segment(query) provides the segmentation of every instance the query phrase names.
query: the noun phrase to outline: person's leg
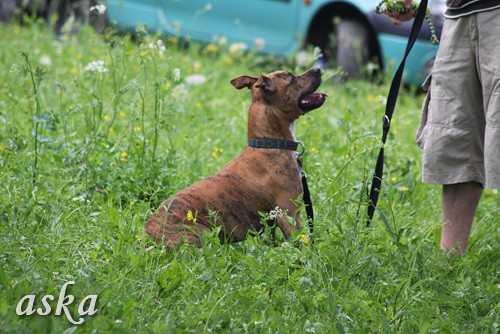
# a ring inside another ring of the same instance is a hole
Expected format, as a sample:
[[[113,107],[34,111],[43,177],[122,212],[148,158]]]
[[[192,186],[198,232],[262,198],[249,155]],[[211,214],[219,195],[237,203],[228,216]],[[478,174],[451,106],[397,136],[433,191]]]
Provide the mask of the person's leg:
[[[461,255],[465,253],[468,239],[477,206],[485,183],[484,154],[485,113],[483,107],[483,93],[481,79],[477,72],[476,48],[477,40],[477,29],[475,29],[475,15],[453,20],[446,20],[432,74],[431,88],[428,96],[429,100],[427,118],[420,142],[424,152],[422,160],[422,177],[424,182],[443,185],[442,202],[442,230],[440,247],[443,251]]]
[[[468,240],[475,213],[481,196],[483,191],[483,187],[480,183],[472,182],[444,185],[442,195],[442,220],[443,224],[441,238],[441,248],[443,251],[461,255],[465,254]]]

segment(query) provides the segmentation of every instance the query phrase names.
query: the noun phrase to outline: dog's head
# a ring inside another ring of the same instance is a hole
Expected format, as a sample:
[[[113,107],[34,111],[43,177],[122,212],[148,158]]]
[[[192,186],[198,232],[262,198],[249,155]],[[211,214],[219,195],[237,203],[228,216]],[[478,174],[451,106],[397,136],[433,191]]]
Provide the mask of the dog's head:
[[[296,76],[288,72],[279,71],[257,77],[244,75],[231,80],[231,84],[237,89],[241,89],[245,87],[251,89],[254,102],[261,102],[267,105],[273,106],[285,113],[289,118],[294,119],[312,110],[320,107],[325,102],[326,94],[320,93],[315,93],[321,82],[321,71],[318,69],[312,69],[300,75]]]

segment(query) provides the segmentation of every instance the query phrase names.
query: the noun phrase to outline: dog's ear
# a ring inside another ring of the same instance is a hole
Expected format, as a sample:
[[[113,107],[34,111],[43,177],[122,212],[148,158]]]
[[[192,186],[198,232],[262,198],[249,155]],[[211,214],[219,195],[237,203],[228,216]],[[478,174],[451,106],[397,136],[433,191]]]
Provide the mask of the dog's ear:
[[[272,93],[275,91],[276,87],[274,81],[270,78],[264,75],[261,75],[255,84],[255,87],[257,87],[268,93]]]
[[[246,87],[250,89],[256,82],[258,79],[258,78],[250,76],[244,75],[242,76],[241,76],[231,80],[230,82],[235,88],[240,89]]]

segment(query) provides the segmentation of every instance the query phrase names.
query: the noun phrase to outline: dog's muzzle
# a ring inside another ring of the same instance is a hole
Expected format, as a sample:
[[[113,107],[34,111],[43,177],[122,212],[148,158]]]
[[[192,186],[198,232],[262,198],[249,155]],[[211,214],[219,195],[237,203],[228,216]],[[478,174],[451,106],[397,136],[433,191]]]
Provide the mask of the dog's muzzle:
[[[300,98],[299,105],[300,108],[305,111],[310,111],[314,109],[316,109],[322,106],[326,99],[327,95],[323,93],[310,93]]]

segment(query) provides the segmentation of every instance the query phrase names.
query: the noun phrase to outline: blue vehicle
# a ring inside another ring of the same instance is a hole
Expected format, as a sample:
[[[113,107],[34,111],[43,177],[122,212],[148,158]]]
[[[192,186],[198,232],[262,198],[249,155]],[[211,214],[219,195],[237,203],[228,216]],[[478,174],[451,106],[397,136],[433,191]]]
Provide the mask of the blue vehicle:
[[[361,73],[368,63],[377,64],[386,70],[398,64],[405,49],[412,22],[405,23],[401,26],[394,26],[385,15],[379,15],[374,12],[379,0],[172,0],[107,0],[108,18],[122,29],[133,29],[139,25],[145,25],[151,31],[161,31],[167,34],[208,42],[212,42],[216,38],[226,38],[229,43],[243,43],[250,48],[257,48],[264,52],[288,57],[309,45],[320,47],[327,64],[340,66],[350,75],[356,76]],[[438,47],[431,44],[430,28],[425,24],[406,64],[405,82],[420,84],[430,71]],[[438,37],[441,31],[446,0],[433,0],[431,4],[431,14]]]

